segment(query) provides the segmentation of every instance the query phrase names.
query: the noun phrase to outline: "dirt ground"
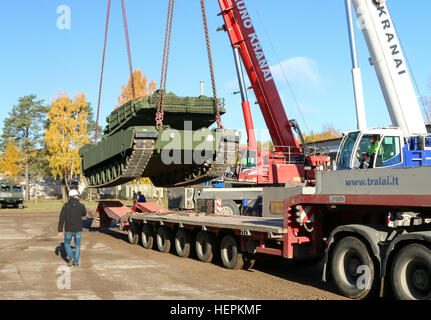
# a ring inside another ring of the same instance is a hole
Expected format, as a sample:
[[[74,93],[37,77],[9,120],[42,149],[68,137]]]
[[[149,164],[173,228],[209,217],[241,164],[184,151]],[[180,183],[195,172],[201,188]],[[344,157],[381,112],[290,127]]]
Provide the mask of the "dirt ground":
[[[57,236],[58,211],[44,212],[25,212],[16,210],[2,209],[0,213],[0,299],[197,299],[241,299],[252,300],[256,299],[323,300],[344,299],[335,293],[335,288],[331,285],[320,282],[322,265],[307,267],[272,261],[258,262],[252,271],[237,270],[228,270],[216,264],[205,264],[195,259],[182,259],[173,254],[166,254],[153,250],[147,250],[138,245],[132,245],[127,242],[127,235],[115,229],[89,229],[91,218],[84,220],[84,229],[82,238],[80,266],[71,268],[65,267],[63,240]]]

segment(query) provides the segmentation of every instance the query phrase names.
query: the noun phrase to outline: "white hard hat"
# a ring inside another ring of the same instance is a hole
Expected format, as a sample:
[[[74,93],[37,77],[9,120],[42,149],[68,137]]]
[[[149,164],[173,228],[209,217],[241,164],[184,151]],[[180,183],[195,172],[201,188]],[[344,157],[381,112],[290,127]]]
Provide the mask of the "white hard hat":
[[[76,189],[72,189],[71,191],[70,189],[69,196],[70,197],[80,196],[79,195],[79,194],[77,190]]]

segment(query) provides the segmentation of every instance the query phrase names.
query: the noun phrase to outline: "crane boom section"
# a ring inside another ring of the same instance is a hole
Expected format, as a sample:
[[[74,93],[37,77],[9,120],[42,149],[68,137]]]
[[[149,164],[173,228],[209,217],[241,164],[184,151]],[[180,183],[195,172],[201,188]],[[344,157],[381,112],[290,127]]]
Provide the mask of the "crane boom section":
[[[366,41],[371,56],[370,63],[374,66],[385,100],[390,116],[393,125],[401,128],[405,136],[420,135],[427,133],[423,117],[409,73],[405,57],[404,57],[400,43],[385,0],[353,0],[359,23]]]
[[[240,55],[251,83],[273,142],[279,151],[288,152],[297,152],[301,149],[294,135],[276,86],[268,63],[263,52],[260,42],[256,33],[246,6],[244,0],[219,0],[221,11],[225,24],[225,29],[229,36],[231,43],[234,48],[239,48]]]

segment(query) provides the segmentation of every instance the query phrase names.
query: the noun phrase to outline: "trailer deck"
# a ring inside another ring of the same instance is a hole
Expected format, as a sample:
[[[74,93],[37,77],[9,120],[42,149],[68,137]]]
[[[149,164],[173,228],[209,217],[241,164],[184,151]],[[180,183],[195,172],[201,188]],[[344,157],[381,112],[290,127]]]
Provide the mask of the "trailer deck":
[[[287,229],[283,227],[283,218],[266,218],[262,217],[240,216],[205,215],[199,215],[180,212],[180,213],[155,214],[147,213],[136,213],[129,216],[131,220],[141,220],[145,222],[150,221],[165,223],[170,223],[194,226],[199,226],[207,228],[219,228],[236,230],[240,229],[243,230],[247,230],[251,232],[261,232],[277,234],[283,234],[287,233]]]

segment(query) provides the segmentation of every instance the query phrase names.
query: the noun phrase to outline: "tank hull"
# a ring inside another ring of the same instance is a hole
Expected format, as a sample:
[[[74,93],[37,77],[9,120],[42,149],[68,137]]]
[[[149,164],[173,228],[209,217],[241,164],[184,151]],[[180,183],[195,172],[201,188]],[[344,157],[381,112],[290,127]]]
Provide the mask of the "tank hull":
[[[239,133],[233,130],[213,130],[203,129],[195,131],[188,130],[165,129],[158,131],[154,128],[131,127],[112,136],[108,139],[94,145],[88,145],[79,151],[82,158],[82,169],[87,181],[88,186],[96,188],[120,185],[141,177],[149,177],[157,187],[175,187],[192,185],[209,181],[222,175],[227,167],[235,163],[239,145]]]
[[[228,166],[234,163],[239,143],[239,135],[237,131],[220,129],[209,130],[208,127],[215,123],[214,99],[203,96],[181,98],[171,93],[165,95],[163,129],[157,130],[155,126],[155,117],[160,91],[141,100],[133,100],[113,111],[107,118],[107,124],[101,141],[96,144],[87,144],[80,149],[79,154],[82,159],[82,171],[90,188],[110,187],[123,184],[141,177],[149,177],[155,185],[161,187],[186,186],[208,181],[220,176]],[[221,115],[225,112],[222,100],[218,100]]]

